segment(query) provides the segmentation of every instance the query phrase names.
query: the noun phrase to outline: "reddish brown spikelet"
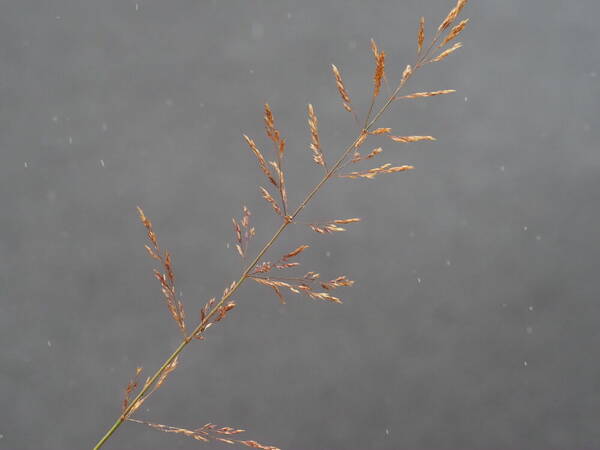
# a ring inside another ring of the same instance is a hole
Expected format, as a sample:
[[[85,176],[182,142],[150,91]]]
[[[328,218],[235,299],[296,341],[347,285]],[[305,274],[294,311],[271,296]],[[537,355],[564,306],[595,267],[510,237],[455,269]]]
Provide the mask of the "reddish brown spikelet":
[[[332,64],[332,71],[336,81],[336,85],[339,93],[343,101],[343,106],[347,111],[352,112],[351,101],[348,93],[343,82],[341,75],[338,68]]]
[[[363,131],[357,140],[354,145],[355,150],[356,149],[360,148],[367,138],[369,133],[365,131]]]
[[[136,372],[134,376],[128,383],[125,389],[124,388],[124,393],[122,403],[122,412],[123,414],[130,404],[130,399],[133,393],[137,388],[139,384],[139,377],[142,372],[142,367],[137,367]]]
[[[453,8],[442,22],[438,28],[438,31],[442,31],[448,28],[454,22],[461,11],[467,3],[468,0],[457,0],[457,5]]]
[[[366,159],[370,159],[374,157],[383,151],[384,150],[380,147],[374,149],[364,158]]]
[[[261,191],[263,198],[270,204],[277,215],[282,216],[283,216],[283,214],[277,202],[266,189],[261,186],[259,188]]]
[[[278,183],[273,176],[268,166],[264,157],[258,148],[253,140],[244,134],[243,136],[251,150],[252,150],[256,157],[260,168],[265,175],[273,185],[278,187]]]
[[[410,94],[405,96],[399,97],[400,98],[409,99],[420,98],[436,96],[440,95],[444,95],[456,92],[456,91],[451,89],[449,90],[443,90],[424,92],[418,92]]]
[[[378,128],[370,132],[371,136],[372,135],[389,134],[392,130],[391,128]]]
[[[414,169],[414,167],[409,165],[397,166],[393,168],[391,164],[387,163],[379,167],[373,168],[363,172],[352,172],[347,174],[339,175],[339,177],[346,178],[356,179],[357,178],[363,178],[372,179],[379,175],[384,174],[394,173],[401,172]]]
[[[243,206],[242,217],[239,224],[233,217],[232,221],[237,244],[235,246],[237,251],[242,258],[244,258],[250,241],[255,235],[255,228],[250,226],[250,220],[251,214],[249,210],[246,206]]]
[[[343,224],[356,223],[361,221],[361,219],[359,218],[351,218],[347,219],[337,219],[333,221],[334,223],[339,224]]]
[[[216,317],[214,321],[215,323],[218,322],[224,318],[225,318],[228,312],[237,306],[236,302],[231,301],[226,304],[220,307]]]
[[[278,144],[280,140],[280,135],[279,131],[275,128],[274,117],[272,112],[268,103],[265,103],[264,108],[265,111],[264,116],[265,127],[267,136],[279,147]]]
[[[440,48],[457,37],[463,30],[465,28],[469,21],[469,19],[465,19],[462,21],[454,27],[453,28],[446,37],[438,46],[438,48]]]
[[[353,286],[354,282],[353,280],[350,280],[344,275],[336,278],[327,282],[322,282],[321,285],[324,289],[330,290],[335,289],[339,287],[349,287]]]
[[[239,441],[239,443],[249,447],[255,448],[263,450],[281,450],[276,447],[264,445],[252,440],[247,440],[245,441]]]
[[[362,219],[356,218],[352,218],[348,219],[336,219],[328,222],[308,224],[309,227],[314,231],[320,234],[329,234],[329,233],[346,231],[346,229],[338,225],[340,225],[359,222]]]
[[[309,127],[311,134],[311,141],[310,148],[313,153],[313,159],[315,163],[324,167],[326,166],[325,160],[321,148],[319,135],[318,128],[318,120],[313,108],[312,104],[308,104],[307,108],[308,116],[308,121]]]
[[[378,48],[374,40],[371,38],[371,46],[372,50],[375,60],[375,70],[373,78],[374,88],[373,93],[373,97],[377,97],[379,94],[382,82],[385,76],[385,52],[379,52]]]
[[[294,250],[286,254],[282,257],[282,261],[287,261],[292,258],[293,258],[301,253],[309,247],[308,245],[301,245]]]
[[[417,55],[419,55],[420,54],[422,50],[425,37],[425,18],[421,16],[419,23],[419,27],[417,39],[417,45],[418,43],[417,51]]]
[[[157,237],[153,230],[153,227],[151,222],[145,215],[141,207],[138,206],[137,208],[140,220],[146,229],[148,238],[152,244],[154,248],[155,252],[153,253],[157,253],[160,251],[157,240]],[[154,254],[151,253],[151,256],[154,257]]]
[[[325,292],[321,292],[307,291],[307,295],[311,298],[319,300],[329,301],[335,303],[341,304],[343,302],[339,298],[331,295]]]
[[[407,143],[423,141],[435,141],[436,139],[432,136],[390,136],[390,139],[397,142]]]
[[[441,61],[451,54],[457,50],[462,47],[463,43],[460,42],[456,43],[450,48],[444,51],[429,61],[432,62],[437,62]]]

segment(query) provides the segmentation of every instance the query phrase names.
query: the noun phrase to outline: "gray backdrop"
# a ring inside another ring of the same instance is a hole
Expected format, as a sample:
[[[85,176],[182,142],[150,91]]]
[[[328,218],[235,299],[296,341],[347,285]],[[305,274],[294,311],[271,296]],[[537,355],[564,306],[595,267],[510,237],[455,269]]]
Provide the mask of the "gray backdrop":
[[[416,171],[369,181],[340,180],[327,187],[306,212],[304,218],[363,217],[348,233],[326,238],[296,227],[285,235],[273,255],[309,242],[302,267],[332,277],[343,273],[358,281],[354,288],[343,290],[344,306],[291,297],[284,307],[267,288],[248,284],[236,296],[239,308],[184,353],[180,368],[139,413],[140,418],[191,428],[209,422],[249,429],[247,437],[289,449],[600,449],[599,280],[600,155],[598,151],[600,4],[597,0],[473,0],[464,13],[473,20],[463,37],[466,46],[444,63],[425,69],[411,82],[410,91],[457,88],[452,96],[398,104],[382,123],[404,134],[434,134],[438,142],[404,145],[385,142],[384,161],[415,164]],[[269,101],[289,145],[288,174],[291,203],[296,204],[320,176],[307,148],[306,103],[313,102],[319,115],[323,145],[330,159],[353,139],[353,120],[342,109],[328,67],[334,61],[341,69],[358,110],[364,112],[370,95],[372,63],[368,41],[373,36],[388,53],[388,73],[393,81],[413,57],[418,16],[437,24],[455,1],[233,0],[229,1],[155,0],[4,0],[0,7],[0,399],[0,447],[10,449],[89,449],[118,415],[121,391],[138,364],[152,372],[178,344],[178,330],[167,314],[144,247],[145,235],[134,208],[140,203],[154,223],[163,245],[173,251],[176,273],[192,322],[202,304],[240,274],[239,260],[226,243],[233,241],[230,220],[247,204],[258,232],[252,252],[273,233],[278,224],[256,190],[263,180],[240,134],[247,133],[266,149],[261,116],[262,102]],[[225,448],[128,424],[121,428],[106,449]]]

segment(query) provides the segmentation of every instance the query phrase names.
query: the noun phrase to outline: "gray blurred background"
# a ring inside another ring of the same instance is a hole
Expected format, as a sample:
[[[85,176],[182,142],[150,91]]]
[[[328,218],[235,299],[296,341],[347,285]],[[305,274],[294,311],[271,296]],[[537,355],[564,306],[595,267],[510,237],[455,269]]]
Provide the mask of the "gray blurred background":
[[[600,3],[596,0],[472,0],[463,14],[473,20],[462,38],[466,46],[446,61],[417,73],[408,90],[458,89],[455,95],[398,104],[381,123],[403,134],[434,134],[438,142],[403,145],[380,140],[386,149],[379,161],[414,164],[417,170],[372,181],[340,180],[327,187],[305,213],[306,220],[362,216],[348,231],[328,238],[294,227],[273,250],[273,256],[307,242],[313,247],[302,257],[303,268],[330,278],[345,273],[358,283],[340,292],[344,305],[327,304],[290,296],[283,307],[269,289],[247,283],[236,297],[240,307],[183,354],[180,367],[137,415],[143,419],[191,428],[209,422],[248,429],[247,438],[291,449],[600,449],[599,276],[600,164],[598,118],[600,111]],[[144,246],[145,234],[134,209],[139,203],[153,221],[162,245],[172,250],[179,285],[193,323],[200,306],[240,274],[240,263],[232,248],[231,218],[249,205],[258,233],[251,254],[276,230],[277,222],[256,191],[263,179],[240,135],[245,131],[265,149],[261,105],[268,100],[288,144],[288,176],[291,204],[296,204],[321,175],[309,156],[305,108],[310,101],[319,115],[323,146],[330,159],[352,140],[355,125],[341,106],[328,64],[339,65],[358,111],[365,113],[372,77],[371,36],[388,52],[388,74],[393,81],[413,58],[418,17],[424,14],[430,31],[445,15],[455,0],[350,1],[294,0],[169,1],[147,0],[4,0],[0,7],[0,234],[0,449],[70,449],[91,447],[119,414],[121,391],[139,364],[152,372],[178,344],[179,332],[167,313]],[[106,446],[115,449],[225,449],[127,423]]]

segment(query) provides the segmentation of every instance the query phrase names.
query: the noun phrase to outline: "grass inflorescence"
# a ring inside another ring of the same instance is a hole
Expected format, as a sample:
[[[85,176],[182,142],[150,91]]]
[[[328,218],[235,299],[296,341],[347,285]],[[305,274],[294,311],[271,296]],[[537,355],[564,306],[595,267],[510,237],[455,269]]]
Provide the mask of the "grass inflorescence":
[[[294,271],[300,266],[299,257],[310,247],[304,243],[277,258],[265,259],[266,254],[289,226],[303,226],[321,235],[346,231],[346,226],[360,221],[360,218],[332,218],[325,221],[309,223],[298,221],[298,217],[325,184],[335,178],[372,179],[384,174],[398,173],[412,170],[414,166],[406,164],[383,163],[370,168],[349,169],[378,157],[384,152],[381,146],[365,150],[370,136],[385,136],[393,143],[406,143],[436,141],[433,136],[395,135],[390,127],[374,127],[394,102],[404,99],[419,99],[455,93],[452,89],[410,93],[400,96],[400,92],[417,71],[426,65],[442,61],[462,46],[460,42],[453,43],[468,23],[468,18],[457,23],[458,17],[468,0],[459,0],[436,29],[427,46],[425,18],[420,18],[417,31],[416,54],[413,64],[406,65],[394,89],[390,88],[389,76],[386,71],[387,56],[372,39],[371,46],[375,65],[373,75],[370,105],[362,120],[355,109],[339,68],[332,64],[331,69],[343,108],[350,113],[357,124],[357,135],[333,162],[326,162],[332,157],[324,152],[321,144],[318,117],[312,104],[307,105],[308,125],[310,136],[309,149],[314,162],[323,172],[322,178],[295,208],[289,207],[286,186],[286,169],[284,165],[286,142],[276,125],[275,117],[269,104],[264,105],[264,120],[266,135],[273,147],[269,160],[254,139],[245,135],[243,137],[265,178],[265,186],[259,186],[260,193],[281,223],[269,241],[262,245],[254,258],[248,259],[249,248],[255,233],[249,209],[243,205],[241,219],[232,219],[236,249],[244,267],[239,278],[228,284],[221,295],[210,299],[199,310],[197,324],[191,329],[186,324],[186,316],[183,302],[177,293],[171,253],[160,247],[152,222],[138,206],[139,217],[146,230],[149,243],[145,249],[157,264],[154,274],[160,285],[169,312],[182,334],[182,339],[179,345],[154,374],[141,383],[142,367],[137,368],[135,375],[125,388],[121,410],[114,423],[93,448],[99,449],[124,422],[143,424],[160,431],[184,435],[203,442],[216,441],[266,450],[278,450],[274,447],[238,437],[244,430],[208,423],[198,428],[189,429],[145,421],[133,416],[146,400],[165,383],[169,375],[177,368],[180,354],[194,340],[204,340],[207,329],[223,320],[237,305],[231,298],[248,279],[271,289],[283,304],[288,294],[298,294],[314,300],[340,304],[342,300],[335,291],[339,288],[352,286],[354,282],[342,274],[328,280],[315,271],[298,274]],[[382,98],[382,84],[386,84],[388,94]]]

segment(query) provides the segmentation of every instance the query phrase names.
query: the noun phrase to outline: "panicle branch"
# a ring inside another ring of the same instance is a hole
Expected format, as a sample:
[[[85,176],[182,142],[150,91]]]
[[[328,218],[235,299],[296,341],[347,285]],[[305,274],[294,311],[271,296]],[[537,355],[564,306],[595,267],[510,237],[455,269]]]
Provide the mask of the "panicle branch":
[[[183,304],[177,295],[175,283],[175,277],[172,265],[172,259],[170,253],[167,251],[162,252],[159,246],[158,241],[151,222],[145,215],[142,209],[138,206],[138,211],[141,222],[145,226],[151,246],[146,245],[145,247],[149,255],[160,263],[164,272],[154,269],[155,278],[160,282],[162,291],[165,298],[168,310],[180,329],[184,337],[186,336],[185,313]]]
[[[238,444],[253,448],[264,450],[280,450],[279,448],[272,446],[265,445],[253,440],[241,440],[233,437],[246,431],[242,429],[237,429],[230,427],[220,427],[210,423],[206,424],[199,428],[193,430],[166,425],[149,422],[137,419],[127,419],[130,421],[148,426],[156,430],[169,433],[180,434],[204,442],[216,441],[229,444]]]

